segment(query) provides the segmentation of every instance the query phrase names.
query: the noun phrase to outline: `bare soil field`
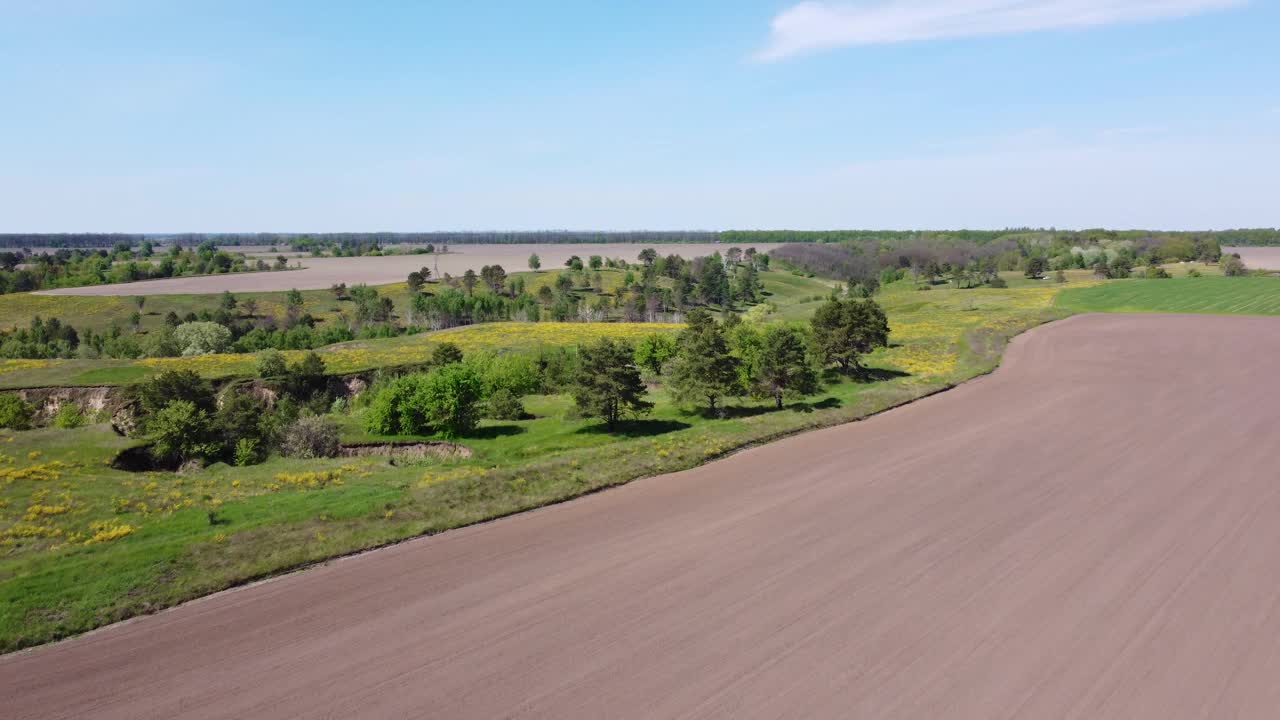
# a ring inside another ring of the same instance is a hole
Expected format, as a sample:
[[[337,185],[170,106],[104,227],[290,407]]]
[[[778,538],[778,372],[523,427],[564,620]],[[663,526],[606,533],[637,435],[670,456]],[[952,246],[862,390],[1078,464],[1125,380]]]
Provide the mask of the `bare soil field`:
[[[435,274],[462,275],[468,268],[478,271],[485,265],[500,264],[509,272],[528,270],[527,261],[531,253],[539,254],[543,269],[559,269],[574,254],[585,260],[592,254],[635,261],[638,253],[645,247],[652,247],[662,254],[677,254],[690,258],[728,250],[729,244],[559,244],[513,245],[452,245],[448,254],[430,255],[403,255],[345,258],[298,258],[290,262],[301,262],[304,269],[278,272],[245,273],[155,280],[123,284],[103,285],[42,291],[46,294],[113,296],[222,293],[225,289],[234,292],[257,292],[317,289],[326,289],[337,283],[379,285],[405,281],[409,272],[426,266]],[[763,243],[750,246],[764,253],[778,245]]]
[[[1266,246],[1248,247],[1222,247],[1224,253],[1238,253],[1248,269],[1274,270],[1280,270],[1280,247]]]
[[[872,419],[763,446],[694,470],[645,480],[555,507],[351,557],[47,647],[0,658],[0,692],[7,718],[583,717],[1112,718],[1273,718],[1280,702],[1280,485],[1276,481],[1280,388],[1272,360],[1280,351],[1280,321],[1275,318],[1093,315],[1054,323],[1017,338],[996,374]]]

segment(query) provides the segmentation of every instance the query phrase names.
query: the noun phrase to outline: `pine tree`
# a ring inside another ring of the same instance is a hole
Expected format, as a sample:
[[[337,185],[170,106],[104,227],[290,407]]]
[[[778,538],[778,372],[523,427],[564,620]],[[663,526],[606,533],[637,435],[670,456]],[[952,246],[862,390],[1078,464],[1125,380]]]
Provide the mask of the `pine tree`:
[[[640,415],[648,412],[654,405],[644,399],[647,391],[634,360],[634,350],[629,344],[602,337],[598,342],[579,348],[579,366],[574,378],[573,395],[579,411],[585,416],[602,418],[611,433],[619,421],[624,415]]]
[[[737,391],[737,359],[731,355],[723,329],[704,310],[693,310],[688,315],[688,327],[681,332],[678,342],[680,350],[670,369],[670,385],[673,396],[680,402],[707,402],[710,412],[715,413],[717,401],[722,397]]]
[[[807,356],[805,335],[800,329],[781,325],[769,326],[765,331],[752,382],[753,393],[758,397],[769,397],[774,399],[778,409],[782,409],[784,397],[807,396],[818,390],[817,374]]]
[[[811,320],[813,343],[817,355],[826,363],[836,362],[845,373],[861,370],[859,357],[879,347],[887,347],[889,330],[887,319],[883,310],[873,300],[833,299],[818,308]]]

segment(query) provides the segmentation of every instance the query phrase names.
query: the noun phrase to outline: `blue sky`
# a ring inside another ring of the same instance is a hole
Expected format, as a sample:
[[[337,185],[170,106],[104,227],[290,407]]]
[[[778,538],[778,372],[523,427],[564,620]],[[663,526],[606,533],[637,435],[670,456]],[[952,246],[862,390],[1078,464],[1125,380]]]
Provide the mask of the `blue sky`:
[[[365,2],[181,2],[174,0],[0,0],[0,232],[579,229],[1142,227],[1199,229],[1280,225],[1275,168],[1280,167],[1280,7],[1267,0],[867,0],[860,2]]]

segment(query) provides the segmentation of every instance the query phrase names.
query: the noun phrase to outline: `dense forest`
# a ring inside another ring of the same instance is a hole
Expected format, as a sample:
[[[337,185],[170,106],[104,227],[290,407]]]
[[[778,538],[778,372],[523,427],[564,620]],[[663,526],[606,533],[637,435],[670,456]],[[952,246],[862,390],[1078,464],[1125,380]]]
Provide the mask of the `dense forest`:
[[[189,248],[209,241],[221,245],[365,247],[404,244],[545,244],[568,243],[631,243],[640,244],[695,243],[755,244],[766,243],[899,243],[916,240],[984,245],[1005,240],[1032,237],[1056,238],[1084,245],[1112,241],[1160,239],[1216,240],[1219,245],[1280,245],[1280,229],[1236,229],[1213,231],[1167,231],[1091,229],[1071,231],[1050,229],[1015,228],[999,230],[913,230],[907,231],[861,230],[805,231],[793,230],[659,231],[578,231],[556,230],[523,232],[301,233],[53,234],[0,234],[0,248],[48,247],[53,248],[111,248],[122,242],[137,246],[146,240],[156,244],[176,243]]]

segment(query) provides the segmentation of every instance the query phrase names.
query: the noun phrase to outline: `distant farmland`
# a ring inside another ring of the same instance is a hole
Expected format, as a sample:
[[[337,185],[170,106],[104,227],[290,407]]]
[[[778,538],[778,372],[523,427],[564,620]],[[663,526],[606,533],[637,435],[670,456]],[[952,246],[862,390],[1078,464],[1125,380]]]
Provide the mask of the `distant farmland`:
[[[303,264],[302,270],[238,275],[220,275],[166,279],[124,284],[101,285],[53,290],[47,294],[102,296],[160,295],[283,291],[293,288],[301,290],[329,288],[336,283],[378,285],[403,282],[411,271],[427,266],[434,275],[448,274],[459,276],[469,269],[478,271],[485,265],[502,265],[507,272],[526,270],[529,256],[535,253],[539,255],[543,269],[560,269],[570,257],[577,255],[585,261],[593,255],[635,262],[640,249],[651,247],[663,255],[678,254],[686,258],[710,255],[714,252],[727,250],[731,244],[530,244],[462,245],[452,246],[447,254],[400,255],[329,258],[302,258],[291,261]],[[763,253],[779,246],[773,243],[741,244],[742,249],[753,247]]]
[[[1254,247],[1223,247],[1223,253],[1234,253],[1239,255],[1247,267],[1253,269],[1280,270],[1280,247],[1272,246],[1258,246]]]
[[[1176,280],[1135,280],[1102,284],[1093,287],[1064,289],[1058,296],[1056,306],[1074,312],[1196,313],[1255,315],[1280,315],[1280,279],[1265,277],[1242,277],[1234,278],[1205,276],[1201,278],[1188,278]]]

